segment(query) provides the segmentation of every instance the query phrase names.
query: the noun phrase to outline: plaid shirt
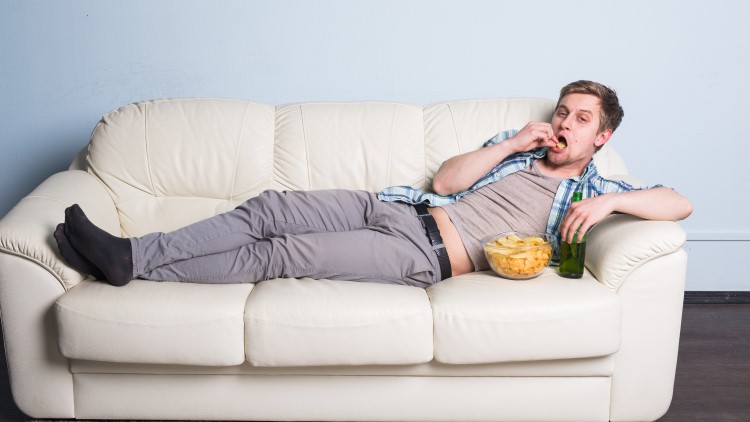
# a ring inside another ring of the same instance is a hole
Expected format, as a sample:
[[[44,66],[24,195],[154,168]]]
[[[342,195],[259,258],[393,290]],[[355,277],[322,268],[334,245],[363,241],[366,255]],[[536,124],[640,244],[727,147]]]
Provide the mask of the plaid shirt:
[[[548,148],[544,147],[512,155],[495,166],[492,170],[466,190],[455,194],[444,196],[407,186],[396,186],[387,188],[378,194],[378,198],[382,201],[397,201],[412,204],[423,203],[430,206],[439,206],[454,203],[469,194],[486,185],[496,182],[509,175],[528,167],[532,162],[546,156]],[[582,192],[582,198],[589,198],[606,193],[621,192],[659,187],[658,185],[635,187],[623,181],[611,180],[601,177],[592,159],[587,166],[581,176],[566,179],[561,182],[556,192],[547,224],[547,232],[557,236],[563,218],[568,209],[573,192],[578,190]],[[487,147],[498,143],[517,135],[517,130],[508,130],[498,134],[484,143],[483,147]]]

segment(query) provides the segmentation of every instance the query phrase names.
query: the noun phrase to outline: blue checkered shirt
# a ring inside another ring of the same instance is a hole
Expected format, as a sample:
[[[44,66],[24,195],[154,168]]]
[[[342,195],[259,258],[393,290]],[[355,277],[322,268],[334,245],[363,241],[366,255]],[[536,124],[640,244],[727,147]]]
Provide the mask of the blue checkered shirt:
[[[407,186],[398,186],[390,187],[378,193],[378,198],[382,201],[397,201],[412,204],[422,203],[432,207],[455,203],[465,196],[488,184],[496,182],[509,175],[528,167],[532,162],[546,156],[547,148],[545,147],[512,155],[501,162],[465,191],[445,196]],[[572,195],[577,190],[582,192],[582,198],[589,198],[606,193],[621,192],[658,187],[659,185],[636,187],[622,181],[606,179],[598,173],[596,166],[592,160],[587,166],[581,176],[566,179],[561,182],[556,193],[546,227],[548,233],[557,235],[562,220],[569,206]],[[498,134],[484,143],[482,147],[487,147],[503,141],[516,135],[518,130],[508,130]]]

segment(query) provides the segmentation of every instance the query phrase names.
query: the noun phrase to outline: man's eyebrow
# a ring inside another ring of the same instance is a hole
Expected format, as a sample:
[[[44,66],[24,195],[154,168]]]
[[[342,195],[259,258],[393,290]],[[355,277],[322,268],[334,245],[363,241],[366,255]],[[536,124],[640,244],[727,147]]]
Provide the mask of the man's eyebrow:
[[[594,114],[593,111],[585,109],[581,109],[576,111],[586,113],[592,115]],[[557,109],[564,109],[570,111],[570,109],[564,104],[560,104]]]

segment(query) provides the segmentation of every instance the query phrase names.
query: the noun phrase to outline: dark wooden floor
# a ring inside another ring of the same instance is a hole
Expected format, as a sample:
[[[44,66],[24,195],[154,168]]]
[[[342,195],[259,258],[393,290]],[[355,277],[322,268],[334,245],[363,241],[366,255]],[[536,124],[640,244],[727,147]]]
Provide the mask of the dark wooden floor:
[[[658,421],[663,422],[687,422],[696,421],[719,422],[750,422],[750,304],[695,304],[684,307],[679,353],[673,400],[668,413]]]
[[[683,319],[674,395],[670,410],[659,422],[750,422],[750,304],[691,304],[684,307]],[[4,355],[0,354],[0,421],[30,421],[18,409],[11,398]]]

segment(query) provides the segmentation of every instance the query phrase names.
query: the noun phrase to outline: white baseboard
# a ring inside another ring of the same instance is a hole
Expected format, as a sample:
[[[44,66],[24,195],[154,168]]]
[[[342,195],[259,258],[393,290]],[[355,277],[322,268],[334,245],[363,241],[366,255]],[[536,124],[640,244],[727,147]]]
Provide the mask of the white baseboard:
[[[687,232],[687,241],[750,241],[750,232]]]

